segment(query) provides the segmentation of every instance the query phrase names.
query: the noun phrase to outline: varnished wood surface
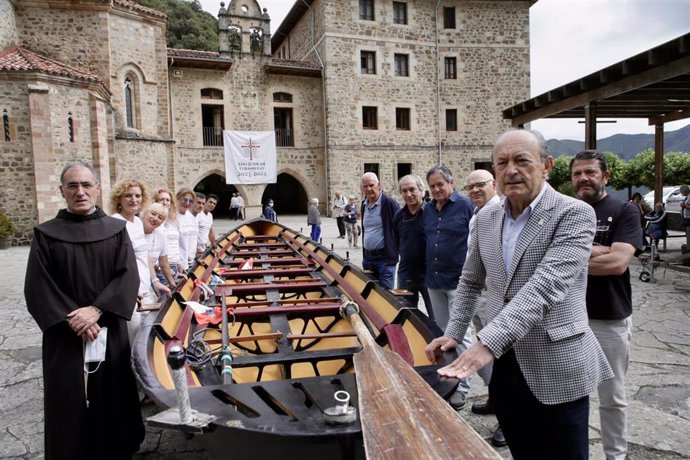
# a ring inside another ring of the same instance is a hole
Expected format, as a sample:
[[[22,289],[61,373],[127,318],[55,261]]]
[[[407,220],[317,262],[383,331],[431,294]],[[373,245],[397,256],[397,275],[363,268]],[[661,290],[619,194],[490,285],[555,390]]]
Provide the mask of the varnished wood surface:
[[[396,353],[383,349],[377,345],[357,313],[348,316],[364,349],[353,357],[356,372],[360,414],[365,449],[368,460],[442,460],[497,459],[501,458],[489,444],[466,422]]]

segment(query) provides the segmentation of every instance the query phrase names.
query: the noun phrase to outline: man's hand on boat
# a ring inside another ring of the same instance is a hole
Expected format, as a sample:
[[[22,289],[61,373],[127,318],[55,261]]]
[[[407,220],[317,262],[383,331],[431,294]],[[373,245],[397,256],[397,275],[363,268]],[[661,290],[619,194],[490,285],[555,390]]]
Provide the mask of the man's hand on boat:
[[[442,376],[451,377],[460,379],[470,376],[494,360],[492,352],[480,342],[478,341],[464,352],[451,363],[441,368],[436,371]],[[443,336],[435,339],[425,347],[425,352],[429,360],[435,364],[443,352],[457,348],[458,342],[451,338]]]
[[[77,309],[67,314],[68,324],[75,333],[83,339],[88,341],[92,341],[96,339],[100,331],[100,327],[97,322],[101,315],[100,309],[93,306],[85,306]]]
[[[171,298],[172,296],[171,290],[161,282],[157,280],[151,285],[156,293],[158,298],[160,299],[162,295],[164,295],[168,298]]]

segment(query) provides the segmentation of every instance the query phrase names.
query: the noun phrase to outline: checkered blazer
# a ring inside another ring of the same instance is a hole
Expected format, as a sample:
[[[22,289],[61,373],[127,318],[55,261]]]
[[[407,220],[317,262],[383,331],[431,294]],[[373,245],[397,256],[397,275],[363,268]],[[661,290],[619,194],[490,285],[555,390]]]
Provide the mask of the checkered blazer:
[[[585,203],[560,194],[546,184],[544,193],[529,218],[517,242],[513,258],[506,274],[502,253],[503,205],[484,207],[478,215],[471,237],[471,247],[460,278],[450,320],[445,335],[460,342],[475,311],[482,290],[486,284],[487,324],[478,334],[481,341],[497,358],[512,348],[529,387],[538,400],[545,404],[557,404],[575,400],[590,394],[601,381],[614,376],[595,337],[589,327],[586,308],[587,266],[596,225],[594,210]]]

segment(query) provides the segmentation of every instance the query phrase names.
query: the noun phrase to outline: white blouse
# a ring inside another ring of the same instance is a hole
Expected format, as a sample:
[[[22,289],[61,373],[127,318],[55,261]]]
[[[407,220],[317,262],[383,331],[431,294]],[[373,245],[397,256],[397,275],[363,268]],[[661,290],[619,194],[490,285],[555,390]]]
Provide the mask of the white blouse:
[[[135,215],[132,222],[128,221],[119,213],[116,213],[111,216],[126,221],[126,228],[133,247],[140,280],[139,293],[145,297],[151,288],[151,279],[148,264],[148,246],[146,240],[143,224],[140,218]]]
[[[198,239],[199,229],[198,222],[195,216],[189,211],[184,214],[178,213],[176,219],[179,236],[180,257],[184,270],[188,269],[193,263],[195,259]]]

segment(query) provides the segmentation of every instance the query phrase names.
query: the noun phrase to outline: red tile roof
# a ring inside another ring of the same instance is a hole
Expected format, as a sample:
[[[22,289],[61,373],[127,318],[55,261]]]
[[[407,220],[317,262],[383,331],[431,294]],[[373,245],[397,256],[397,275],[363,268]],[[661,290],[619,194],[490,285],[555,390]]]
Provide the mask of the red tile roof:
[[[140,12],[147,13],[151,15],[156,16],[163,19],[167,19],[167,16],[162,12],[152,8],[146,7],[134,1],[130,0],[114,0],[113,3],[129,9],[131,9]]]
[[[100,79],[96,75],[88,73],[66,65],[52,59],[47,58],[22,47],[13,47],[0,51],[0,72],[36,72],[82,80],[86,81],[102,83]]]

